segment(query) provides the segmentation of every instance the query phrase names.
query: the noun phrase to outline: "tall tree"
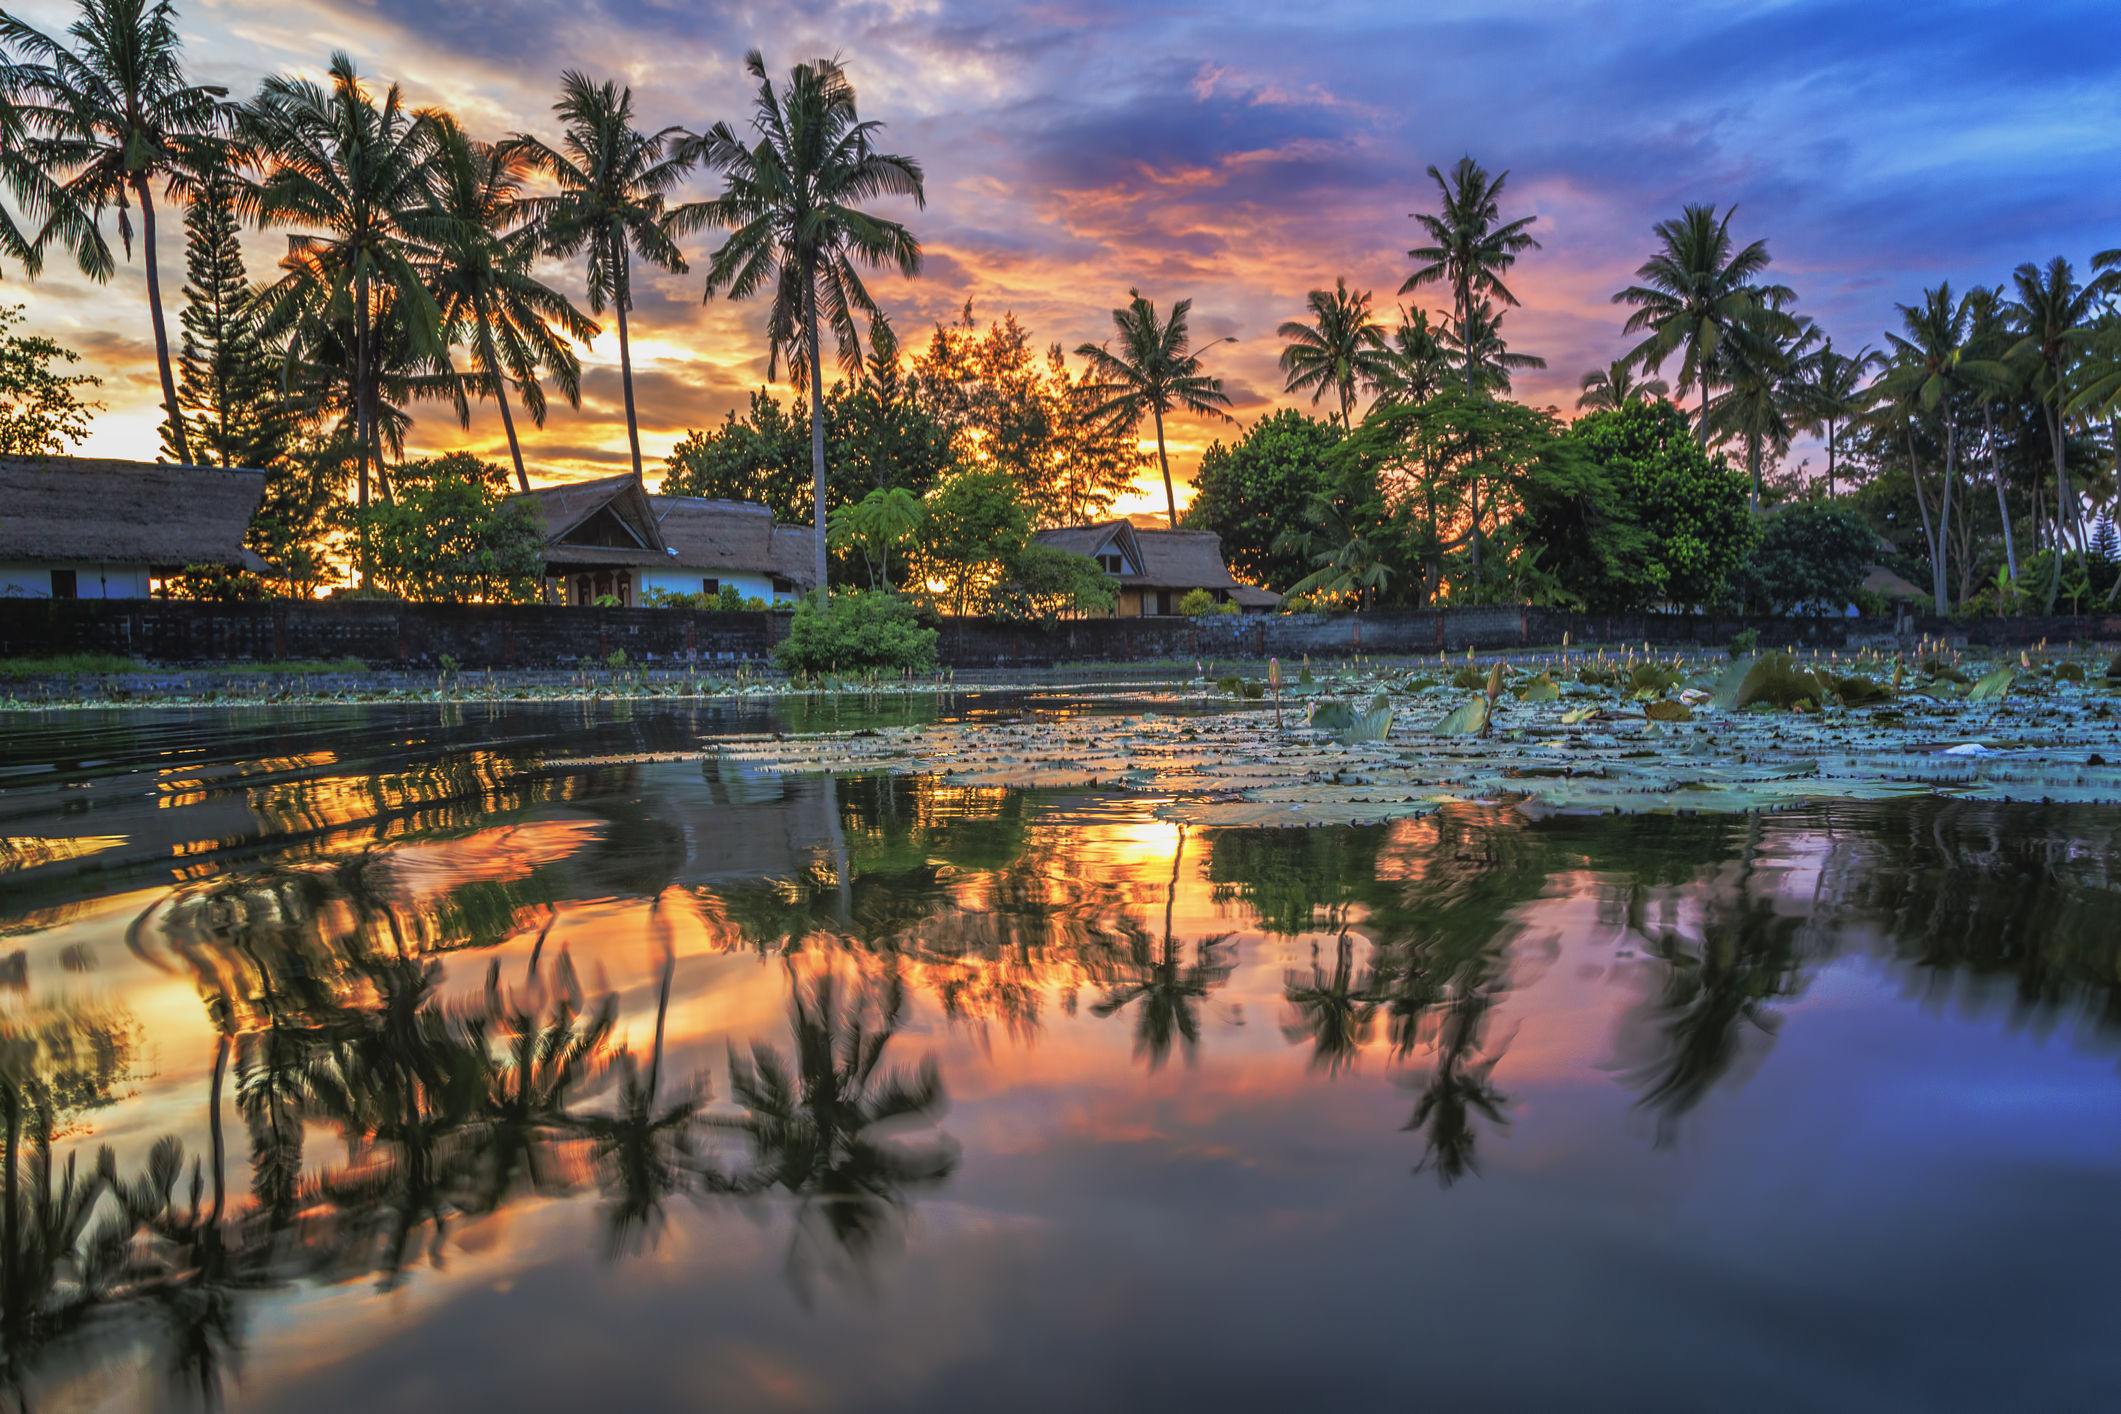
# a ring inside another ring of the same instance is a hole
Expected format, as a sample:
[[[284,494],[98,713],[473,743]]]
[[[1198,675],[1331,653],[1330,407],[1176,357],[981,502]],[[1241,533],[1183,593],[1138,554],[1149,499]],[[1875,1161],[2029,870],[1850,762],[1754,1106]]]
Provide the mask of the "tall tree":
[[[1510,351],[1500,326],[1505,312],[1496,309],[1490,301],[1482,299],[1472,307],[1468,321],[1448,320],[1438,339],[1447,357],[1455,354],[1460,362],[1472,370],[1471,390],[1496,395],[1508,395],[1512,390],[1512,373],[1546,368],[1544,358]]]
[[[2080,499],[2071,487],[2066,461],[2072,369],[2092,336],[2092,318],[2100,302],[2102,288],[2080,284],[2069,261],[2056,256],[2044,269],[2028,262],[2014,271],[2021,338],[2007,356],[2029,371],[2028,387],[2041,407],[2053,455],[2056,497],[2054,539],[2057,551],[2057,572],[2049,588],[2048,607],[2051,612],[2059,583],[2061,551],[2073,538],[2080,553],[2085,547]]]
[[[333,54],[327,87],[305,78],[269,76],[242,116],[245,135],[265,170],[253,197],[261,223],[305,228],[289,237],[282,278],[264,292],[269,328],[286,331],[294,349],[352,360],[347,371],[357,453],[357,501],[368,505],[371,467],[382,462],[378,409],[386,364],[385,344],[402,339],[398,352],[412,361],[446,370],[447,350],[440,309],[426,287],[422,264],[443,224],[434,214],[430,179],[438,132],[435,114],[409,112],[395,84],[378,101],[345,53]],[[334,349],[349,323],[352,349]]]
[[[1413,405],[1436,395],[1448,373],[1448,357],[1435,329],[1430,328],[1428,310],[1417,308],[1411,311],[1401,308],[1401,320],[1384,349],[1369,383],[1380,405]]]
[[[1726,334],[1723,344],[1725,389],[1707,408],[1711,428],[1720,438],[1740,440],[1745,447],[1752,511],[1758,512],[1761,504],[1764,456],[1785,452],[1792,438],[1802,396],[1797,364],[1804,348],[1818,336],[1808,320],[1790,318],[1772,304],[1763,304]]]
[[[642,466],[630,353],[631,263],[634,258],[679,274],[688,268],[676,241],[666,197],[694,163],[682,144],[683,130],[673,126],[649,134],[635,127],[631,90],[608,81],[599,86],[576,70],[562,75],[562,93],[553,110],[562,122],[563,138],[557,149],[523,133],[511,137],[503,147],[560,188],[556,194],[522,200],[523,220],[543,230],[548,251],[563,258],[586,254],[589,302],[594,315],[613,308],[619,339],[621,381],[633,474],[640,481]]]
[[[1835,351],[1831,338],[1827,338],[1802,356],[1799,369],[1803,383],[1798,425],[1802,430],[1824,434],[1827,453],[1827,492],[1829,501],[1836,496],[1836,475],[1842,435],[1849,423],[1861,417],[1866,403],[1866,381],[1872,369],[1883,361],[1882,356],[1866,345],[1850,356]]]
[[[150,316],[166,415],[172,426],[180,461],[191,461],[173,371],[160,292],[154,186],[159,183],[176,199],[188,192],[196,174],[219,166],[225,158],[228,121],[224,88],[191,84],[183,71],[174,7],[165,0],[79,0],[79,16],[62,39],[47,35],[14,16],[0,11],[0,44],[31,58],[35,68],[18,75],[43,94],[48,130],[36,151],[49,168],[66,172],[64,215],[74,206],[97,213],[115,205],[121,239],[130,259],[132,245],[131,202],[138,201]],[[111,271],[107,249],[96,257],[81,231],[67,232],[85,273],[101,278]]]
[[[2023,391],[2023,369],[2009,361],[2008,352],[2018,337],[2011,327],[2010,309],[2000,287],[1976,286],[1969,290],[1964,300],[1968,318],[1965,346],[1977,367],[1988,371],[1986,377],[1977,377],[1975,391],[1982,413],[1983,439],[1996,496],[2007,571],[2014,581],[2018,573],[2012,519],[2001,462],[2001,442],[1995,416],[1998,401],[2014,402]]]
[[[1577,403],[1578,410],[1591,411],[1613,410],[1637,401],[1648,402],[1668,398],[1670,386],[1660,379],[1645,379],[1638,377],[1629,361],[1623,359],[1584,374],[1579,385],[1582,391]]]
[[[826,596],[827,488],[821,324],[830,323],[842,368],[856,369],[861,357],[856,315],[878,312],[856,266],[893,266],[909,278],[920,271],[921,245],[906,226],[863,209],[861,203],[892,195],[926,204],[921,166],[909,156],[880,152],[875,143],[881,124],[859,118],[855,88],[836,59],[795,65],[785,88],[776,93],[759,50],[746,56],[746,68],[758,85],[751,118],[755,140],[747,144],[727,122],[719,122],[685,148],[725,176],[724,191],[714,200],[682,208],[676,219],[685,228],[714,225],[732,233],[711,258],[705,294],[741,299],[771,288],[767,325],[770,379],[785,357],[793,384],[809,392],[817,585],[821,601]]]
[[[1287,376],[1286,392],[1310,391],[1314,405],[1330,391],[1338,395],[1342,428],[1352,427],[1352,409],[1358,384],[1372,384],[1384,369],[1384,344],[1381,327],[1372,319],[1370,292],[1350,292],[1343,276],[1332,291],[1312,289],[1306,298],[1312,321],[1291,320],[1279,325],[1278,336],[1288,341],[1278,361]]]
[[[261,468],[276,465],[288,449],[294,430],[279,389],[279,362],[261,335],[259,306],[248,280],[241,249],[236,204],[237,177],[224,170],[201,178],[185,214],[188,277],[180,316],[179,399],[186,425],[162,424],[164,450],[181,458],[186,447],[201,464]]]
[[[1692,385],[1699,393],[1698,442],[1705,448],[1708,440],[1710,388],[1722,380],[1723,343],[1773,296],[1790,297],[1787,289],[1755,287],[1754,278],[1767,268],[1771,258],[1762,239],[1735,250],[1728,230],[1735,206],[1718,219],[1711,205],[1688,205],[1679,219],[1660,222],[1654,229],[1661,248],[1637,270],[1638,283],[1616,293],[1611,301],[1635,307],[1623,332],[1647,335],[1627,359],[1654,373],[1673,352],[1684,350],[1677,386],[1682,393]]]
[[[1462,329],[1475,319],[1475,300],[1485,298],[1512,307],[1520,303],[1502,279],[1523,250],[1541,248],[1528,229],[1536,216],[1502,223],[1499,199],[1510,174],[1506,171],[1492,177],[1469,156],[1462,157],[1448,178],[1433,165],[1426,170],[1438,189],[1441,207],[1436,214],[1412,213],[1431,243],[1408,250],[1408,257],[1420,263],[1398,293],[1407,294],[1426,284],[1440,282],[1450,286],[1457,323]],[[1476,389],[1475,348],[1470,342],[1461,347],[1467,391]]]
[[[1165,415],[1180,410],[1228,419],[1229,399],[1219,380],[1205,373],[1199,354],[1192,351],[1189,329],[1190,299],[1175,301],[1167,320],[1159,321],[1153,303],[1131,288],[1129,306],[1111,311],[1120,346],[1117,354],[1103,346],[1084,343],[1075,352],[1089,363],[1090,388],[1098,401],[1097,414],[1115,428],[1137,428],[1145,415],[1154,419],[1159,463],[1166,489],[1169,524],[1174,531],[1179,524],[1166,444]]]
[[[520,151],[473,141],[451,119],[439,118],[435,174],[437,233],[428,268],[429,281],[452,339],[470,346],[473,385],[480,396],[493,395],[499,409],[519,490],[531,489],[510,405],[508,384],[512,381],[535,425],[543,428],[547,405],[538,371],[548,370],[572,406],[580,406],[580,364],[571,341],[587,344],[600,330],[562,294],[535,278],[532,267],[545,233],[529,220],[521,192],[528,162]]]

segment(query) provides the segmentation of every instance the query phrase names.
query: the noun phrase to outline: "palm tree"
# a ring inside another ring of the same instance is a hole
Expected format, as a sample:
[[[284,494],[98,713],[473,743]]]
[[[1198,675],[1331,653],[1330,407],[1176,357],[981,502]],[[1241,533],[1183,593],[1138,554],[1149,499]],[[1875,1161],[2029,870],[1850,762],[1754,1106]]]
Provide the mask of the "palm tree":
[[[1412,213],[1431,243],[1408,250],[1409,258],[1421,263],[1398,292],[1404,295],[1428,283],[1441,282],[1450,285],[1457,322],[1462,328],[1475,318],[1475,297],[1486,296],[1512,307],[1520,303],[1502,280],[1522,250],[1541,248],[1528,231],[1536,216],[1500,224],[1499,198],[1510,174],[1506,171],[1491,178],[1469,155],[1461,158],[1448,179],[1433,165],[1426,170],[1440,193],[1441,208],[1439,214]],[[1475,389],[1474,349],[1469,345],[1463,348],[1467,391]]]
[[[0,206],[0,255],[13,260],[32,278],[42,273],[44,246],[55,239],[69,251],[81,272],[100,282],[113,274],[115,264],[97,226],[97,213],[82,205],[64,184],[62,153],[51,150],[57,135],[63,131],[69,113],[50,91],[49,71],[38,65],[17,62],[0,48],[0,188],[15,200],[25,219],[40,223],[34,233],[25,230],[12,211]]]
[[[1741,440],[1745,446],[1752,510],[1761,509],[1763,453],[1786,451],[1794,433],[1793,418],[1800,418],[1801,385],[1794,373],[1803,348],[1818,336],[1808,320],[1791,320],[1772,305],[1764,305],[1724,334],[1723,345],[1725,389],[1707,409],[1710,425],[1720,438]],[[1786,328],[1794,335],[1786,341],[1781,336]]]
[[[1225,410],[1231,404],[1220,380],[1205,374],[1199,354],[1191,350],[1188,328],[1191,299],[1176,300],[1166,321],[1159,323],[1153,303],[1131,288],[1129,306],[1111,311],[1121,350],[1116,355],[1101,345],[1083,343],[1075,353],[1089,363],[1086,386],[1098,401],[1092,415],[1118,430],[1133,431],[1145,414],[1153,417],[1171,529],[1179,527],[1166,446],[1164,417],[1176,409],[1233,420]]]
[[[1287,375],[1286,392],[1311,391],[1314,405],[1330,390],[1338,394],[1343,428],[1352,427],[1352,407],[1358,383],[1373,383],[1384,369],[1385,347],[1380,326],[1372,320],[1370,292],[1350,292],[1342,276],[1333,291],[1313,290],[1306,297],[1314,322],[1286,321],[1278,329],[1279,336],[1289,342],[1280,356],[1280,365]]]
[[[756,141],[748,146],[726,122],[718,123],[687,148],[726,177],[721,196],[680,212],[682,225],[719,225],[732,233],[712,258],[705,292],[741,299],[770,286],[773,298],[767,315],[770,380],[785,356],[793,384],[809,392],[817,586],[821,602],[826,593],[827,510],[821,323],[831,324],[842,368],[860,367],[860,344],[855,315],[879,312],[855,266],[894,266],[908,278],[921,270],[921,246],[905,225],[865,211],[859,203],[899,195],[925,207],[922,167],[911,157],[878,151],[874,143],[882,124],[859,119],[854,87],[837,59],[795,65],[784,91],[776,93],[759,50],[746,57],[746,68],[758,84],[752,120]]]
[[[2001,288],[1976,285],[1964,296],[1968,322],[1965,346],[1978,367],[1994,370],[1988,377],[1977,379],[1976,393],[1980,402],[1991,478],[1996,495],[2008,573],[2014,582],[2018,572],[2011,515],[2000,462],[2000,442],[1995,423],[1995,407],[1999,398],[2014,400],[2022,390],[2022,369],[2008,362],[2007,353],[2017,338],[2010,326],[2011,316]]]
[[[392,322],[410,361],[446,371],[447,353],[440,308],[426,287],[422,265],[449,224],[435,214],[430,180],[439,128],[434,114],[408,112],[395,84],[377,101],[345,53],[332,55],[329,89],[308,79],[270,76],[241,117],[246,136],[265,170],[251,199],[261,223],[307,228],[289,237],[282,278],[263,293],[267,327],[289,333],[295,350],[329,351],[342,325],[351,324],[349,383],[358,459],[357,504],[367,507],[371,462],[381,463],[378,408],[385,371],[383,326]]]
[[[216,169],[225,159],[226,89],[189,83],[183,71],[174,10],[167,0],[79,0],[79,17],[65,34],[74,47],[0,11],[0,44],[35,59],[35,66],[16,74],[44,97],[40,112],[50,128],[36,147],[37,161],[69,173],[64,182],[65,200],[48,208],[61,220],[52,230],[72,247],[85,274],[101,279],[110,273],[109,251],[79,227],[76,211],[118,208],[120,236],[130,258],[132,242],[130,202],[138,200],[150,313],[166,412],[180,461],[191,462],[178,403],[160,294],[154,186],[158,181],[173,198],[187,193],[195,174]]]
[[[591,313],[601,314],[608,302],[614,310],[618,329],[622,387],[633,474],[640,481],[642,466],[630,355],[631,262],[634,257],[679,274],[689,268],[675,242],[665,198],[692,165],[692,158],[673,149],[683,130],[674,126],[649,134],[635,128],[631,92],[608,81],[600,86],[575,70],[562,75],[562,93],[553,110],[562,121],[563,139],[558,149],[525,134],[515,134],[502,146],[560,188],[556,194],[522,200],[523,220],[544,232],[547,251],[561,257],[586,254]]]
[[[1484,298],[1472,307],[1469,322],[1447,321],[1438,341],[1447,355],[1455,353],[1471,372],[1470,390],[1506,395],[1512,391],[1511,373],[1546,368],[1544,358],[1508,351],[1500,326],[1504,314]]]
[[[2060,576],[2061,552],[2072,529],[2080,552],[2084,546],[2081,509],[2071,488],[2066,465],[2067,414],[2069,410],[2071,371],[2082,349],[2092,340],[2091,322],[2104,292],[2100,282],[2080,286],[2068,261],[2057,256],[2043,269],[2028,262],[2013,272],[2018,295],[2017,321],[2023,335],[2006,357],[2029,369],[2029,388],[2040,403],[2053,452],[2057,502],[2055,533],[2057,574],[2050,586],[2047,606],[2051,612]]]
[[[1837,354],[1829,337],[1799,361],[1803,387],[1799,427],[1804,431],[1820,433],[1826,437],[1828,500],[1834,499],[1840,433],[1846,425],[1862,416],[1866,398],[1866,379],[1870,371],[1885,360],[1866,344],[1853,355]]]
[[[1370,375],[1370,388],[1382,404],[1411,405],[1424,402],[1438,393],[1448,369],[1448,359],[1438,335],[1429,325],[1428,310],[1417,308],[1410,312],[1402,307],[1400,322],[1378,359],[1375,373]]]
[[[1643,341],[1627,356],[1628,361],[1654,373],[1673,352],[1684,349],[1678,384],[1679,391],[1698,386],[1700,401],[1698,438],[1705,449],[1709,431],[1708,405],[1711,385],[1721,381],[1724,340],[1770,300],[1793,298],[1782,287],[1756,288],[1752,281],[1771,261],[1764,241],[1757,240],[1735,251],[1728,230],[1735,206],[1718,219],[1711,205],[1688,205],[1679,219],[1660,222],[1654,229],[1662,248],[1637,270],[1638,283],[1615,293],[1611,301],[1636,308],[1623,327],[1626,334],[1647,333]]]
[[[561,294],[535,278],[531,270],[544,232],[527,220],[521,191],[528,164],[519,152],[473,141],[447,117],[439,120],[434,182],[440,233],[427,273],[447,330],[470,345],[479,395],[491,394],[497,402],[520,490],[531,489],[510,407],[507,382],[513,380],[535,425],[544,426],[546,402],[538,374],[540,366],[550,371],[572,407],[580,402],[580,364],[569,340],[587,343],[600,331]]]
[[[1925,292],[1922,306],[1899,306],[1906,336],[1887,334],[1892,359],[1873,390],[1876,399],[1903,415],[1936,418],[1944,451],[1943,480],[1936,515],[1931,517],[1910,440],[1911,473],[1924,531],[1930,542],[1936,613],[1948,613],[1947,557],[1952,494],[1956,481],[1958,441],[1955,401],[2003,371],[1995,366],[1976,363],[1966,357],[1968,313],[1965,303],[1954,299],[1948,282]]]
[[[1580,382],[1582,392],[1577,404],[1579,410],[1616,410],[1635,402],[1652,402],[1669,397],[1669,386],[1661,379],[1639,379],[1628,360],[1620,359],[1605,367],[1587,372]]]

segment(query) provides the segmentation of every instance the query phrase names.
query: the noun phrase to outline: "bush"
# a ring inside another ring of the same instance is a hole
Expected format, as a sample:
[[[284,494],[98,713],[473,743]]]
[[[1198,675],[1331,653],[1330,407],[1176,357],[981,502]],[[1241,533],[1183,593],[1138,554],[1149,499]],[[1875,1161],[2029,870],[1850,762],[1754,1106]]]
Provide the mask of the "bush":
[[[746,598],[734,584],[720,585],[712,608],[730,612],[742,611],[748,607]]]
[[[1845,510],[1812,502],[1798,502],[1765,516],[1762,536],[1748,560],[1731,579],[1732,594],[1748,612],[1839,615],[1853,601],[1868,565],[1878,553],[1876,536],[1862,518]]]
[[[787,671],[812,675],[896,671],[926,672],[935,668],[937,631],[922,626],[915,606],[899,596],[883,592],[848,591],[833,595],[821,611],[814,599],[806,599],[796,608],[787,638],[775,646],[775,657]]]
[[[1110,612],[1116,603],[1115,583],[1092,557],[1034,543],[1025,545],[1009,568],[1009,582],[991,597],[995,616],[1005,619],[1034,620],[1049,628],[1066,615]]]
[[[1734,659],[1754,654],[1758,648],[1760,637],[1758,629],[1747,628],[1734,633],[1728,646],[1729,656]]]
[[[1212,591],[1198,588],[1190,591],[1181,598],[1178,607],[1180,614],[1190,617],[1208,616],[1237,612],[1237,606],[1233,603],[1226,604],[1218,602]]]

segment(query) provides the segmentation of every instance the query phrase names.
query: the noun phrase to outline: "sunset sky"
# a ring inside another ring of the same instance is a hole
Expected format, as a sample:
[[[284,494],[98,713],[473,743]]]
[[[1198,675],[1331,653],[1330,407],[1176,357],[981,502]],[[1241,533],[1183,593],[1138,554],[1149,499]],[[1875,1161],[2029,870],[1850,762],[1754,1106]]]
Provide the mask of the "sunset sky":
[[[1305,291],[1344,275],[1388,312],[1410,267],[1411,212],[1434,204],[1424,168],[1468,154],[1511,175],[1504,215],[1536,214],[1542,250],[1527,253],[1511,283],[1525,304],[1504,325],[1512,347],[1550,362],[1517,386],[1521,398],[1572,408],[1579,375],[1625,348],[1610,297],[1647,253],[1650,227],[1688,202],[1737,203],[1740,238],[1767,237],[1780,275],[1842,346],[1879,342],[1895,306],[1937,281],[2000,283],[2018,262],[2121,246],[2121,191],[2113,179],[2121,116],[2121,8],[2109,3],[1580,3],[1510,0],[1151,7],[1072,0],[1014,6],[961,0],[712,6],[651,0],[195,0],[181,10],[195,74],[245,96],[273,69],[321,73],[336,47],[419,103],[446,104],[479,136],[556,132],[548,109],[563,67],[630,82],[645,122],[693,127],[748,117],[742,53],[758,45],[774,69],[833,52],[849,64],[864,115],[886,122],[885,147],[919,157],[927,172],[928,209],[902,212],[928,250],[920,280],[878,276],[874,286],[909,344],[971,299],[982,319],[1013,309],[1040,343],[1103,339],[1130,284],[1163,304],[1190,296],[1197,339],[1238,338],[1208,355],[1244,421],[1283,401],[1275,326],[1300,314]],[[655,464],[686,429],[717,419],[765,378],[761,306],[701,301],[706,239],[693,243],[694,273],[643,281],[633,325],[644,451]],[[27,302],[32,327],[78,348],[107,383],[89,451],[150,458],[159,417],[143,286],[137,263],[103,288],[55,272],[32,287],[9,269],[0,298]],[[533,475],[552,479],[614,471],[626,453],[612,332],[588,353],[583,406],[525,434]],[[421,410],[415,449],[466,445],[505,455],[490,404],[464,434],[440,407]],[[1187,476],[1215,428],[1189,422],[1176,428],[1174,468]],[[163,258],[173,331],[182,273],[181,226],[169,219]],[[9,8],[51,30],[69,22],[72,4],[41,0]],[[282,237],[253,236],[253,278],[268,272]],[[553,272],[579,294],[580,272]]]

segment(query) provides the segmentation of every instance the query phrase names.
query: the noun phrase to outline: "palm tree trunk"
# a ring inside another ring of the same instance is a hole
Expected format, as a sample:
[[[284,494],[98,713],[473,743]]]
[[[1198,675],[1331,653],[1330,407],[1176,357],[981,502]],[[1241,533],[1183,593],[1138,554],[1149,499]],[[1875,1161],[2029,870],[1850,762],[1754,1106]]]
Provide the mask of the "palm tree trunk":
[[[1947,612],[1945,574],[1944,568],[1945,550],[1935,529],[1923,488],[1912,435],[1912,421],[1908,422],[1905,433],[1910,464],[1911,485],[1917,504],[1925,540],[1930,552],[1933,580],[1933,596],[1935,611],[1941,615]]]
[[[1991,476],[1997,499],[2008,572],[2013,581],[2018,575],[2010,513],[2001,474],[1994,429],[1992,404],[1983,402],[1985,436],[1989,457]]]
[[[370,406],[367,394],[370,364],[369,277],[365,269],[357,277],[356,302],[356,352],[354,393],[357,449],[357,510],[365,512],[369,503],[371,439],[369,433]],[[361,519],[357,545],[359,584],[362,589],[370,589],[372,582],[368,549],[369,530],[364,515]]]
[[[630,300],[629,252],[623,235],[615,229],[613,234],[616,294],[615,304],[622,372],[622,387],[633,473],[637,484],[643,477],[630,358],[630,346],[627,313]]]
[[[481,355],[489,376],[493,379],[495,393],[520,491],[528,493],[530,488],[517,434],[510,409],[505,380],[497,363],[491,333],[490,323],[484,310],[480,309],[477,314],[482,348]]]
[[[1352,380],[1343,380],[1339,388],[1344,431],[1352,431]]]
[[[217,1230],[223,1214],[225,1199],[225,1149],[223,1135],[221,1094],[230,1052],[230,1038],[225,1034],[218,1036],[210,1090],[209,1130],[212,1165],[212,1205],[210,1222]]]
[[[136,172],[132,179],[142,212],[143,252],[153,332],[166,413],[171,425],[173,441],[181,462],[188,465],[192,462],[174,381],[160,293],[155,216],[150,186],[145,173]]]
[[[1950,548],[1950,525],[1953,489],[1956,475],[1956,427],[1947,407],[1944,419],[1946,453],[1939,514],[1938,543],[1947,561]],[[1938,614],[1947,613],[1949,588],[1948,563],[1936,567],[1934,585],[1938,598]]]
[[[811,449],[813,468],[814,565],[819,608],[827,603],[827,492],[820,343],[816,305],[816,271],[811,269],[803,272],[804,315],[810,401]]]
[[[1836,442],[1837,422],[1830,417],[1826,422],[1828,461],[1826,476],[1828,487],[1828,498],[1831,503],[1835,498]]]
[[[1709,399],[1707,374],[1704,368],[1697,378],[1700,392],[1700,411],[1697,430],[1698,445],[1705,453],[1707,438],[1707,423]]]
[[[1164,430],[1160,408],[1153,408],[1159,460],[1167,496],[1167,510],[1171,530],[1178,530],[1178,518],[1175,506],[1175,494],[1166,452]]]
[[[1760,449],[1758,436],[1749,434],[1747,438],[1748,467],[1751,485],[1751,510],[1756,515],[1760,512],[1761,490]]]

